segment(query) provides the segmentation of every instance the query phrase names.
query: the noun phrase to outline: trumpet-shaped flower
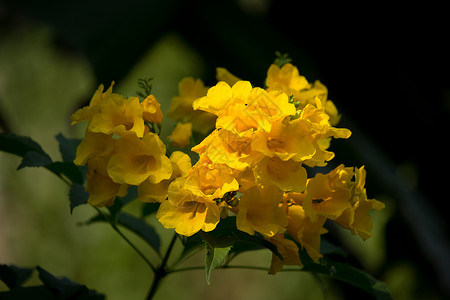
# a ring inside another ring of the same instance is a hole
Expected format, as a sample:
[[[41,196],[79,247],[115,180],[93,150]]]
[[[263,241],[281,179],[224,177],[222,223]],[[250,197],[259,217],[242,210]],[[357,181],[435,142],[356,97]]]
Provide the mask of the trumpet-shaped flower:
[[[170,142],[173,145],[179,148],[183,148],[190,144],[190,139],[192,135],[192,123],[177,123],[176,127],[175,128],[172,132],[167,138]]]
[[[193,147],[192,151],[209,158],[213,163],[220,164],[224,164],[231,168],[238,170],[242,170],[262,158],[261,154],[252,150],[251,143],[254,137],[254,134],[253,130],[249,130],[240,134],[238,134],[222,129],[216,129],[199,144]]]
[[[298,242],[307,250],[308,254],[313,260],[317,261],[322,255],[320,252],[320,235],[326,233],[327,231],[323,226],[326,220],[326,217],[318,217],[313,223],[309,218],[301,205],[292,205],[288,207],[288,219],[287,232]]]
[[[220,128],[240,134],[251,129],[255,130],[263,130],[267,132],[271,130],[271,122],[278,119],[295,114],[296,112],[295,106],[289,102],[287,95],[278,91],[267,92],[263,89],[259,88],[252,88],[248,81],[238,81],[231,88],[226,82],[220,82],[215,86],[209,89],[206,96],[196,100],[193,105],[194,109],[198,109],[210,112],[218,116],[216,123],[216,128]]]
[[[239,202],[236,223],[238,229],[252,235],[258,232],[267,237],[271,237],[277,234],[284,232],[288,222],[286,214],[281,205],[283,198],[283,192],[273,185],[263,187],[255,186],[250,188],[244,193]]]
[[[193,193],[212,200],[221,198],[228,192],[239,190],[239,185],[235,177],[235,171],[224,164],[218,164],[214,163],[207,157],[202,155],[197,163],[191,168],[186,177],[185,186]]]
[[[241,81],[241,79],[231,73],[225,68],[217,67],[216,70],[216,77],[217,81],[223,81],[227,83],[228,85],[233,86],[237,81]]]
[[[71,125],[73,125],[79,122],[90,121],[94,115],[100,112],[101,106],[102,103],[111,96],[114,83],[113,81],[111,85],[107,91],[103,93],[104,87],[102,83],[98,88],[91,99],[89,105],[82,108],[76,111],[71,117],[72,122]]]
[[[86,175],[87,185],[86,190],[89,194],[88,203],[94,206],[100,207],[112,205],[116,196],[122,197],[126,195],[128,186],[127,184],[122,184],[114,182],[109,176],[106,169],[107,163],[109,158],[97,156],[89,160],[88,165],[88,171]]]
[[[145,129],[143,117],[143,110],[138,97],[132,97],[126,100],[122,95],[112,94],[102,102],[100,111],[93,116],[88,126],[88,131],[110,134],[114,133],[120,135],[130,132],[134,132],[139,137],[143,137]]]
[[[180,81],[179,86],[178,84],[179,95],[171,99],[169,110],[166,115],[175,121],[190,122],[194,131],[206,134],[211,131],[214,127],[216,116],[207,112],[193,109],[193,101],[206,95],[208,89],[204,84],[202,80],[190,77],[186,77]]]
[[[342,164],[328,174],[317,173],[315,177],[308,180],[306,191],[306,196],[303,202],[303,206],[307,214],[313,222],[320,216],[335,220],[347,209],[351,208],[351,204],[350,199],[354,183],[351,178],[354,176],[353,168],[347,167]]]
[[[156,134],[152,133],[148,133],[141,139],[133,134],[124,135],[116,141],[116,151],[111,157],[107,166],[108,174],[114,182],[123,184],[138,185],[147,179],[152,183],[158,183],[162,180],[170,178],[172,174],[172,166],[169,158],[165,156],[166,147]]]
[[[185,178],[181,177],[178,178],[169,185],[168,192],[168,200],[163,201],[156,215],[157,218],[162,225],[166,228],[174,228],[177,233],[187,236],[191,236],[201,230],[206,231],[212,231],[220,220],[220,212],[216,202],[208,197],[203,197],[198,194],[194,193],[192,189],[185,186]]]
[[[114,146],[115,140],[109,135],[101,133],[96,133],[86,130],[84,139],[81,142],[77,148],[76,153],[76,157],[74,163],[81,166],[85,165],[88,160],[93,157],[100,156],[110,156],[114,150]]]
[[[282,260],[276,255],[272,252],[272,259],[269,271],[269,274],[275,275],[277,272],[281,271],[284,265],[295,265],[302,266],[299,255],[299,251],[298,247],[294,241],[284,238],[284,234],[278,234],[266,239],[277,247],[278,251],[284,259]]]
[[[309,83],[304,76],[299,75],[298,68],[289,63],[285,63],[281,68],[277,65],[273,64],[268,69],[266,81],[267,89],[270,90],[276,89],[282,91],[288,95],[293,95],[294,101],[298,102],[298,109],[303,109],[307,104],[316,105],[316,97],[320,99],[321,103],[325,110],[325,113],[329,115],[331,124],[335,125],[339,122],[340,116],[336,107],[332,101],[327,99],[328,93],[327,87],[317,80],[313,84]]]
[[[372,236],[371,229],[372,231],[372,218],[368,213],[371,209],[380,210],[386,206],[381,202],[374,199],[367,199],[366,191],[364,187],[365,183],[366,172],[364,166],[355,170],[355,185],[352,191],[350,200],[351,206],[342,213],[340,217],[335,220],[335,222],[348,229],[354,234],[358,235],[365,240]]]
[[[273,157],[266,157],[257,163],[254,168],[254,172],[257,183],[261,185],[267,185],[272,183],[282,190],[285,191],[303,192],[306,188],[307,174],[305,168],[303,168],[301,163],[291,160],[284,161],[275,156]]]
[[[163,114],[160,107],[160,103],[157,100],[154,95],[149,95],[141,104],[143,111],[143,118],[148,122],[152,123],[161,124],[163,118]]]
[[[316,152],[316,148],[310,138],[308,129],[300,119],[295,119],[289,122],[289,118],[285,118],[276,122],[272,123],[272,128],[270,132],[258,132],[252,141],[252,150],[260,152],[269,157],[276,156],[285,162],[290,159],[299,162],[312,158]]]
[[[185,177],[188,173],[191,167],[191,162],[190,157],[186,154],[180,151],[175,151],[170,155],[170,160],[172,167],[172,174],[170,178],[162,180],[158,183],[153,183],[148,179],[141,183],[138,187],[138,197],[141,201],[146,202],[160,202],[166,199],[168,195],[168,187],[170,183],[174,180],[179,177]]]
[[[269,68],[267,72],[266,84],[268,88],[282,90],[288,95],[294,94],[302,90],[310,89],[310,85],[304,76],[300,76],[297,67],[296,67],[289,63],[285,63],[281,68],[276,64],[272,64]]]

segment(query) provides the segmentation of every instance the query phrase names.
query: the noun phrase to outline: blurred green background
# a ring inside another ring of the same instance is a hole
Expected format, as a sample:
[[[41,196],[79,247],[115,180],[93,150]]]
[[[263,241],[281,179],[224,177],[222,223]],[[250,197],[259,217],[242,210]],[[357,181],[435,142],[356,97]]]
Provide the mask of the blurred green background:
[[[223,67],[261,87],[268,67],[275,57],[275,51],[287,52],[309,81],[320,80],[328,87],[330,97],[344,116],[340,126],[350,128],[354,134],[349,141],[336,141],[331,145],[337,156],[331,164],[366,165],[368,195],[386,203],[386,210],[374,213],[374,237],[365,242],[347,232],[330,229],[330,238],[350,251],[350,261],[388,284],[395,299],[444,299],[450,296],[450,250],[445,210],[448,199],[445,148],[450,107],[450,86],[448,47],[442,38],[443,24],[436,18],[425,21],[424,15],[440,11],[412,7],[396,9],[383,7],[338,7],[268,0],[204,1],[38,1],[0,1],[0,130],[33,137],[55,160],[59,155],[55,135],[61,133],[68,137],[83,137],[83,126],[70,127],[70,115],[88,102],[100,82],[107,86],[114,80],[118,94],[135,95],[138,78],[153,77],[154,94],[166,112],[172,97],[176,95],[178,82],[185,76],[201,77],[207,85],[214,85],[215,67]],[[0,152],[0,263],[28,267],[38,265],[58,276],[65,276],[107,295],[109,299],[141,299],[146,294],[152,274],[133,251],[105,224],[78,226],[96,212],[90,207],[78,207],[71,216],[67,199],[68,187],[52,174],[42,169],[27,168],[16,172],[20,158]],[[308,273],[280,273],[272,277],[261,271],[239,270],[215,270],[212,276],[212,286],[207,286],[204,272],[176,273],[166,278],[155,299],[340,299],[365,298],[364,294],[347,285],[318,279]],[[270,265],[270,253],[255,252],[239,257],[240,262],[263,266]],[[163,236],[166,245],[168,232],[150,217],[149,220]],[[163,137],[169,133],[174,124],[165,118],[163,125]],[[200,266],[204,258],[199,254],[189,263]],[[137,212],[140,203],[134,203],[127,210]],[[130,234],[130,238],[145,249],[144,245]]]

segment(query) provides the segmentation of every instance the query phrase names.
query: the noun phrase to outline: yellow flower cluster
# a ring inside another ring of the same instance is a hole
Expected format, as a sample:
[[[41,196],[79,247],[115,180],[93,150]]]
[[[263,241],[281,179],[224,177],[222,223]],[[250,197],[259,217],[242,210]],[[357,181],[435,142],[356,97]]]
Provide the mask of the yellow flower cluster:
[[[112,92],[112,86],[104,93],[101,85],[88,106],[81,109],[72,116],[73,123],[89,121],[85,138],[77,149],[76,165],[88,163],[87,190],[90,194],[89,203],[96,206],[111,205],[115,196],[125,196],[128,185],[137,185],[139,200],[162,202],[156,216],[165,228],[173,228],[179,234],[190,236],[202,230],[206,232],[214,230],[221,219],[236,215],[236,228],[251,235],[259,234],[275,245],[284,259],[273,256],[270,273],[276,273],[285,265],[301,265],[297,244],[301,245],[315,261],[320,258],[320,235],[326,232],[324,225],[326,220],[331,220],[365,239],[370,238],[372,225],[368,210],[384,208],[382,202],[367,199],[365,188],[365,168],[349,168],[341,165],[327,174],[319,173],[308,179],[307,168],[324,167],[335,155],[327,150],[332,138],[349,138],[351,133],[348,129],[334,127],[339,121],[338,111],[328,96],[326,87],[318,81],[310,84],[291,63],[281,66],[271,65],[267,73],[266,88],[253,87],[250,82],[238,78],[222,68],[217,69],[217,84],[208,89],[200,79],[186,78],[179,83],[179,95],[172,99],[168,115],[179,123],[169,138],[169,142],[181,149],[189,144],[192,130],[204,134],[205,138],[191,149],[199,155],[198,161],[192,166],[189,157],[181,151],[173,152],[170,157],[166,157],[166,147],[155,133],[143,124],[159,124],[163,118],[159,104],[151,94],[141,103],[136,96],[126,99]],[[284,237],[287,232],[297,243]]]
[[[144,201],[164,200],[167,196],[167,186],[171,178],[184,175],[190,167],[190,158],[182,152],[174,152],[169,159],[166,155],[166,147],[157,134],[150,131],[146,124],[161,124],[163,116],[159,104],[154,96],[150,95],[141,102],[138,97],[131,97],[127,99],[118,94],[112,93],[113,84],[107,91],[103,92],[104,88],[101,84],[91,100],[88,106],[82,108],[72,115],[72,125],[84,121],[88,121],[85,136],[77,149],[75,164],[82,165],[88,164],[87,181],[86,189],[89,193],[88,203],[99,207],[112,205],[116,196],[126,196],[129,185],[137,185],[140,199]]]

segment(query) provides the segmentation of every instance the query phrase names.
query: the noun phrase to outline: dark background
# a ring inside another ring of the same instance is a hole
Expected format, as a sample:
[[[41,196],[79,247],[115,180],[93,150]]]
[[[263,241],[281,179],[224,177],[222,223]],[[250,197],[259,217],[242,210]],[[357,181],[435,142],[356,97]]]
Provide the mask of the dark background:
[[[118,82],[153,44],[167,32],[175,32],[203,58],[209,68],[203,79],[209,85],[214,84],[215,66],[223,66],[238,76],[251,81],[254,85],[262,86],[266,69],[274,59],[275,50],[289,54],[301,72],[310,82],[319,79],[328,87],[330,99],[334,101],[343,116],[340,126],[351,128],[353,135],[347,144],[336,141],[333,149],[342,162],[352,165],[366,165],[370,173],[367,184],[370,194],[386,193],[392,197],[395,211],[386,228],[387,259],[385,265],[377,270],[376,277],[382,276],[390,266],[398,261],[410,261],[419,275],[415,293],[418,299],[426,299],[430,295],[436,298],[450,296],[450,277],[449,246],[446,204],[449,200],[447,146],[450,105],[450,91],[448,25],[444,15],[444,8],[431,5],[414,7],[379,4],[351,6],[318,4],[289,1],[264,1],[265,5],[257,7],[240,5],[235,1],[86,1],[4,1],[0,2],[0,37],[22,22],[51,25],[55,32],[54,42],[62,51],[80,54],[87,58],[93,68],[98,83]],[[418,179],[412,187],[408,182],[408,175],[400,177],[399,167],[410,166]],[[15,131],[8,124],[3,116],[1,125],[4,131]],[[80,99],[81,107],[90,99]]]

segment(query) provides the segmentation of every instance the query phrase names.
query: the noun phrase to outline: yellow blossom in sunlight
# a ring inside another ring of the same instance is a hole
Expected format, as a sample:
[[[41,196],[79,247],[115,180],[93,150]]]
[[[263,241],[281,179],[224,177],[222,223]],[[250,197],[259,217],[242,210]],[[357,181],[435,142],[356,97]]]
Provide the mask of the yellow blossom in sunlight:
[[[310,85],[304,76],[300,76],[297,68],[290,63],[285,63],[281,68],[275,64],[270,65],[267,74],[266,83],[267,87],[284,91],[288,95],[292,94],[305,89],[309,89]]]
[[[172,167],[172,174],[170,178],[162,180],[158,183],[153,183],[148,179],[141,183],[138,187],[138,197],[140,201],[147,202],[160,202],[166,199],[168,195],[168,187],[170,183],[174,180],[179,177],[185,177],[188,173],[191,167],[191,162],[190,157],[186,154],[180,151],[175,151],[170,155],[170,160]]]
[[[222,198],[227,192],[239,190],[239,185],[235,177],[235,171],[224,164],[218,164],[214,163],[207,157],[202,155],[197,163],[190,170],[186,177],[185,185],[195,194],[210,199]]]
[[[216,129],[199,144],[193,147],[192,151],[209,158],[213,163],[224,164],[233,169],[242,170],[246,168],[246,167],[262,158],[261,154],[252,150],[251,143],[254,135],[253,130],[249,130],[238,135],[229,131],[221,129]]]
[[[260,152],[269,157],[273,157],[276,156],[285,161],[290,159],[299,162],[312,158],[316,152],[316,148],[310,137],[308,128],[305,127],[301,119],[295,119],[289,122],[289,118],[285,118],[285,119],[272,123],[272,128],[270,132],[265,132],[261,131],[256,134],[251,145],[253,150]]]
[[[217,81],[223,81],[227,83],[228,85],[233,86],[237,81],[241,81],[241,79],[231,73],[225,68],[217,67],[216,70],[216,77]]]
[[[372,236],[371,229],[372,231],[372,218],[368,213],[371,209],[380,210],[386,206],[381,202],[374,199],[367,199],[366,190],[364,187],[365,183],[366,172],[364,166],[358,169],[355,169],[355,185],[352,191],[350,200],[351,206],[342,213],[340,217],[335,220],[335,222],[348,229],[354,234],[358,235],[365,240]]]
[[[111,96],[114,83],[113,81],[111,85],[107,91],[103,93],[104,88],[103,84],[100,85],[94,94],[88,106],[86,106],[76,111],[71,117],[72,122],[71,125],[73,125],[79,122],[90,121],[95,114],[99,113],[102,103]]]
[[[113,134],[121,135],[130,132],[134,132],[138,137],[142,137],[146,130],[144,125],[143,112],[143,108],[140,103],[138,97],[131,97],[127,99],[118,94],[112,93],[112,85],[104,94],[102,84],[95,93],[89,105],[80,109],[72,115],[72,125],[82,121],[89,121],[87,130],[92,132],[103,133],[108,135]]]
[[[88,126],[88,131],[110,134],[114,133],[120,135],[130,132],[134,132],[139,137],[143,137],[145,129],[143,117],[143,110],[138,97],[132,97],[127,99],[120,95],[112,94],[109,98],[105,99],[101,106],[101,110],[93,116]]]
[[[307,104],[316,105],[316,97],[320,99],[321,103],[325,110],[325,113],[329,115],[331,125],[335,125],[340,121],[340,116],[336,107],[332,101],[328,99],[328,91],[325,85],[324,85],[317,79],[313,84],[309,83],[304,76],[299,75],[298,68],[289,63],[285,63],[281,68],[277,65],[273,64],[269,67],[267,74],[266,81],[267,90],[272,90],[274,89],[282,91],[288,95],[292,95],[295,101],[299,101],[298,109],[303,109]]]
[[[216,116],[213,115],[207,112],[194,110],[192,106],[195,100],[206,95],[208,88],[204,86],[203,80],[195,79],[191,77],[186,77],[181,80],[178,86],[179,94],[178,96],[172,98],[167,115],[168,116],[175,121],[190,122],[194,131],[206,134],[211,131],[214,127]]]
[[[320,252],[320,236],[328,231],[323,227],[326,220],[326,217],[318,217],[313,223],[309,218],[301,205],[292,205],[288,207],[288,219],[287,232],[299,243],[307,250],[308,254],[313,260],[317,261],[322,255]]]
[[[122,197],[126,195],[128,186],[127,184],[121,184],[113,182],[107,173],[106,167],[109,157],[102,157],[98,156],[89,160],[88,165],[88,171],[86,175],[86,179],[87,183],[86,190],[89,194],[88,203],[94,206],[100,207],[112,205],[116,196]]]
[[[93,157],[98,156],[110,156],[114,150],[114,145],[115,139],[108,135],[101,133],[96,133],[86,130],[85,136],[77,148],[76,153],[76,157],[74,163],[81,166],[85,165],[88,160]]]
[[[311,167],[318,166],[325,166],[327,161],[331,160],[334,156],[334,153],[325,151],[329,144],[329,137],[340,138],[348,138],[351,133],[348,129],[332,127],[328,121],[329,117],[324,111],[318,98],[316,98],[317,107],[308,104],[300,113],[296,118],[292,119],[286,117],[273,122],[270,132],[261,131],[256,133],[252,143],[252,149],[270,157],[276,156],[283,160],[293,159],[295,161],[302,162]]]
[[[299,251],[298,247],[295,242],[288,239],[284,238],[284,234],[277,234],[270,238],[265,238],[270,242],[276,246],[278,251],[284,259],[282,260],[276,255],[272,252],[272,258],[270,267],[269,274],[274,275],[278,272],[281,271],[284,265],[295,265],[302,266],[299,255]]]
[[[185,185],[185,178],[181,177],[170,183],[168,190],[168,200],[163,201],[156,215],[157,218],[162,225],[166,228],[174,228],[177,233],[186,236],[190,236],[201,230],[206,231],[212,231],[220,220],[220,211],[215,201],[207,197],[203,197],[198,194],[193,193],[192,189]]]
[[[179,148],[183,148],[190,144],[190,139],[192,135],[192,123],[177,123],[176,127],[174,129],[170,135],[167,138],[171,144]]]
[[[172,167],[169,158],[165,155],[166,147],[156,134],[152,133],[148,133],[141,139],[132,134],[125,135],[116,140],[116,151],[111,157],[107,166],[108,174],[114,182],[125,184],[138,185],[147,179],[152,183],[158,183],[162,180],[170,178],[172,171]]]
[[[257,163],[254,168],[254,172],[257,183],[261,185],[274,184],[283,191],[303,192],[306,188],[307,174],[305,168],[303,168],[301,163],[291,160],[284,161],[275,156],[276,157],[266,157]]]
[[[147,121],[151,123],[161,124],[163,118],[163,114],[160,107],[160,103],[157,100],[154,95],[149,95],[142,103],[141,101],[141,105],[143,109],[143,118]]]
[[[289,100],[287,95],[278,91],[267,92],[263,89],[259,88],[252,88],[251,84],[247,81],[238,81],[231,87],[226,83],[222,81],[215,86],[209,89],[207,95],[194,101],[193,105],[194,109],[207,111],[218,116],[216,123],[216,128],[220,128],[237,133],[247,132],[249,129],[258,130],[270,131],[271,127],[271,122],[296,113],[295,107]]]
[[[319,215],[325,217],[335,220],[347,209],[351,208],[350,196],[354,185],[352,179],[354,175],[353,168],[349,167],[345,167],[342,164],[327,174],[318,173],[312,178],[307,181],[306,196],[302,203],[305,211],[312,221],[316,221]]]
[[[281,206],[281,202],[283,199],[283,192],[273,185],[263,187],[253,186],[244,193],[239,202],[236,223],[238,229],[252,235],[258,232],[267,237],[271,237],[276,234],[283,233],[287,224],[287,217],[285,212]]]

